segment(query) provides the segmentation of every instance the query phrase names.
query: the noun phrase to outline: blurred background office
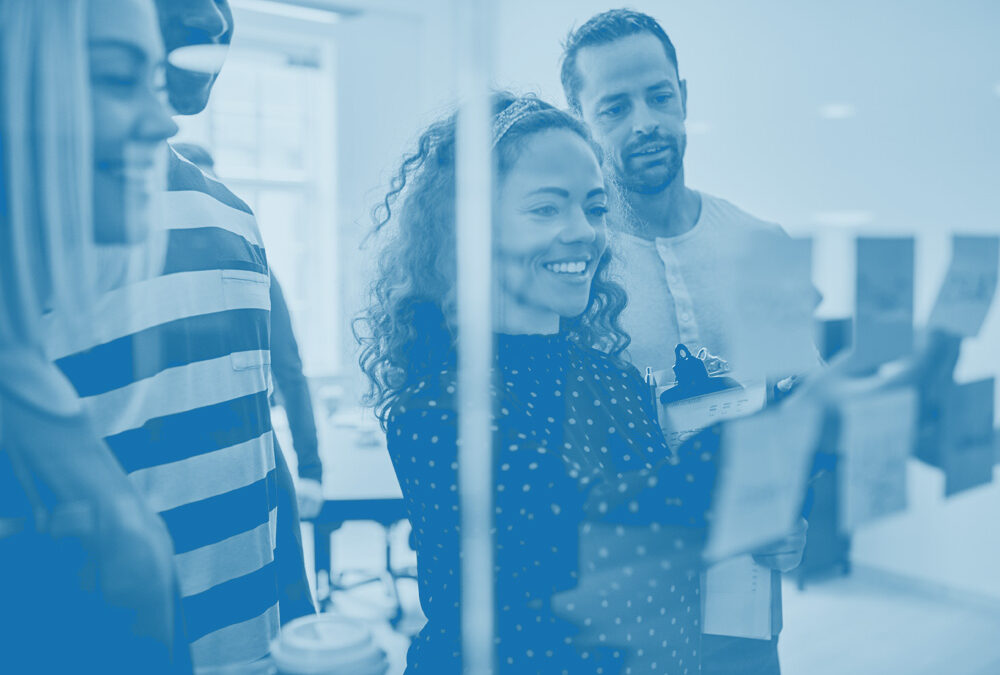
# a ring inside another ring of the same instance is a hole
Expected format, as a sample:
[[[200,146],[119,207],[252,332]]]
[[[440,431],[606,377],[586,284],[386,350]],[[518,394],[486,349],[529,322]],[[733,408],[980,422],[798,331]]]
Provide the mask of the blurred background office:
[[[363,243],[371,227],[370,210],[385,192],[392,170],[421,129],[457,102],[458,0],[231,0],[237,29],[227,61],[205,112],[177,119],[176,143],[196,144],[211,154],[217,176],[257,214],[271,268],[279,275],[315,410],[326,517],[303,525],[307,561],[320,604],[365,621],[391,656],[392,672],[401,673],[408,638],[421,624],[407,525],[398,511],[399,490],[376,420],[359,402],[364,383],[356,361],[351,321],[364,302],[374,252]],[[953,234],[1000,234],[1000,4],[989,0],[896,0],[805,3],[788,0],[636,0],[628,5],[657,17],[677,46],[680,74],[688,83],[686,178],[688,185],[725,198],[796,235],[813,237],[813,282],[823,295],[818,320],[848,319],[855,310],[855,239],[861,235],[915,237],[914,320],[926,321],[950,261]],[[946,498],[943,472],[911,458],[907,471],[908,509],[849,533],[829,533],[829,550],[813,552],[812,564],[786,579],[784,632],[780,644],[783,673],[946,673],[981,675],[1000,672],[1000,530],[993,521],[1000,508],[1000,480]],[[497,0],[492,7],[493,84],[565,104],[559,77],[560,44],[570,30],[614,4],[599,0]],[[960,383],[1000,374],[1000,303],[994,303],[977,337],[964,340],[954,376]],[[295,475],[298,458],[287,415],[277,412],[272,421]],[[349,503],[356,511],[337,511],[337,502]]]
[[[1000,6],[986,0],[801,3],[790,1],[630,2],[659,19],[677,46],[681,76],[688,80],[687,184],[725,198],[795,234],[814,236],[813,280],[823,294],[820,318],[850,317],[854,300],[854,237],[860,234],[916,236],[915,319],[925,321],[949,262],[951,234],[1000,232],[1000,73],[995,28],[1000,22]],[[180,120],[180,138],[211,148],[220,177],[255,208],[274,268],[280,272],[306,370],[318,395],[321,446],[331,491],[357,489],[348,475],[367,474],[373,496],[393,495],[391,466],[373,450],[351,448],[345,439],[376,443],[371,417],[355,407],[361,385],[349,322],[362,301],[370,258],[359,246],[371,226],[368,214],[401,154],[421,127],[455,102],[455,4],[447,1],[233,0],[239,30],[212,102],[205,114]],[[1000,511],[1000,484],[993,483],[945,500],[942,472],[910,460],[908,510],[859,530],[851,543],[852,579],[805,584],[805,591],[786,593],[786,627],[781,644],[785,672],[943,672],[986,673],[1000,666],[1000,652],[989,637],[1000,627],[1000,534],[988,515]],[[493,5],[494,83],[563,102],[557,67],[567,31],[610,5],[592,0],[537,2],[506,0]],[[965,340],[955,377],[970,380],[996,373],[1000,364],[1000,310],[994,306],[977,338]],[[334,566],[380,568],[383,535],[354,523],[335,534]],[[353,532],[368,548],[336,546]],[[349,547],[358,559],[341,559]]]

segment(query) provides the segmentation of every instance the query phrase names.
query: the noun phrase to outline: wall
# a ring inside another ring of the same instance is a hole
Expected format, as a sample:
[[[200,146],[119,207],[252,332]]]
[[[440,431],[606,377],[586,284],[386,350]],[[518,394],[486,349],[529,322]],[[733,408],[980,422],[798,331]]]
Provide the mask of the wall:
[[[371,208],[384,197],[391,176],[407,151],[412,148],[423,125],[446,110],[454,95],[454,76],[451,65],[451,13],[445,1],[428,1],[412,8],[399,4],[345,18],[336,28],[338,37],[337,102],[339,250],[343,270],[340,305],[344,308],[340,329],[346,353],[342,359],[348,368],[347,397],[356,400],[365,385],[356,364],[355,342],[349,323],[365,303],[372,260],[372,247],[362,247],[366,236],[372,229]]]

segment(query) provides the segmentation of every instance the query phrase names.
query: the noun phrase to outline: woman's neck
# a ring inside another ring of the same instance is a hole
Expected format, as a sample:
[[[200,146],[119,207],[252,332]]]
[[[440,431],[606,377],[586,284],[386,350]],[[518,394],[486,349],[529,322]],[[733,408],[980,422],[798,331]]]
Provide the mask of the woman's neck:
[[[559,332],[560,316],[555,312],[546,309],[530,307],[513,301],[500,302],[495,315],[494,327],[497,333],[513,335],[536,334],[554,334]]]

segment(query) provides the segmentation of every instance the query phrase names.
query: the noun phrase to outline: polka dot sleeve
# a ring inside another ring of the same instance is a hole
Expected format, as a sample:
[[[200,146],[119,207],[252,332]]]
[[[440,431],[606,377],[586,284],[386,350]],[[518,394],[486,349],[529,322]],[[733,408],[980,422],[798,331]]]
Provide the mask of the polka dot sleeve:
[[[629,444],[634,449],[630,454],[616,458],[616,472],[608,472],[590,491],[585,508],[590,518],[606,522],[628,524],[657,523],[704,529],[716,473],[716,463],[719,451],[720,425],[707,428],[689,439],[673,455],[665,450],[666,444],[656,420],[652,396],[633,367],[628,370],[627,387],[641,408],[641,414],[631,418],[636,427],[632,437],[646,437],[648,449],[654,456],[637,461],[636,442]]]

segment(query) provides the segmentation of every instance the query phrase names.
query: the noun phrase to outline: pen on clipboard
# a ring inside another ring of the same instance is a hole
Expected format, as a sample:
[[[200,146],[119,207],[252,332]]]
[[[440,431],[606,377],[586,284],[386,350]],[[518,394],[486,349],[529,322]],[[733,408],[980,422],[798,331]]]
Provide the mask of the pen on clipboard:
[[[654,419],[659,425],[657,400],[656,395],[657,383],[651,367],[648,365],[645,369],[645,382],[649,389],[651,399],[653,403],[653,409]]]

